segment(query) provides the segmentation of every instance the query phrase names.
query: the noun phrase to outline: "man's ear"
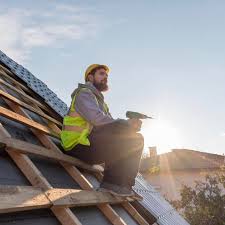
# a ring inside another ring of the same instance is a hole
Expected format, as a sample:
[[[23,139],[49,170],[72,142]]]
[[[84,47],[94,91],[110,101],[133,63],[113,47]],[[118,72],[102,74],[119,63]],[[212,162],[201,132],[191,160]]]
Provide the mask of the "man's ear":
[[[91,74],[90,73],[87,77],[87,81],[93,82],[93,75]]]

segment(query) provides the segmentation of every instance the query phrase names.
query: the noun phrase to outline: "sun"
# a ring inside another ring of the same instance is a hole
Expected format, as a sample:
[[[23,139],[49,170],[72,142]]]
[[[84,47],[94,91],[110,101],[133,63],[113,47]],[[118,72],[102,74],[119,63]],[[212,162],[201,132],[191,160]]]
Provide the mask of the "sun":
[[[156,146],[157,147],[157,151],[159,154],[162,153],[167,152],[174,148],[180,148],[181,146],[181,134],[178,129],[170,121],[164,120],[160,118],[157,118],[157,119],[145,121],[143,123],[143,127],[141,132],[143,135],[145,139],[145,151],[148,151],[148,147],[152,146]]]

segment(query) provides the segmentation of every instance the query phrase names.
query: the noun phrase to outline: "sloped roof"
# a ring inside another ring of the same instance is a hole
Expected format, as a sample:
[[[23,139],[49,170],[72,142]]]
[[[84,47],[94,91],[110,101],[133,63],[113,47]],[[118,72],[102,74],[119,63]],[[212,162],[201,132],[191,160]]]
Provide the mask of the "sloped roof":
[[[157,221],[157,224],[164,225],[168,224],[169,225],[184,225],[188,224],[156,190],[142,178],[141,174],[139,174],[136,179],[134,190],[144,197],[143,201],[133,203],[139,212],[143,214],[148,221]],[[41,98],[36,100],[45,103],[55,112],[62,117],[67,113],[68,109],[67,105],[61,100],[43,82],[38,79],[31,73],[22,66],[16,63],[2,52],[0,50],[0,63],[13,73],[7,73],[20,82],[22,81]],[[59,163],[34,156],[28,156],[40,171],[51,185],[55,188],[81,188]],[[0,220],[0,224],[32,224],[60,224],[51,211],[39,209],[34,211],[16,213],[12,213],[1,215]],[[0,173],[0,185],[30,185],[30,182],[25,178],[23,174],[15,163],[4,150],[0,150],[0,170],[6,172]],[[1,114],[0,121],[3,126],[12,137],[21,140],[37,145],[43,146],[43,144],[35,133],[25,124],[19,123]],[[72,208],[72,211],[82,224],[110,224],[109,222],[96,206]],[[120,204],[111,206],[126,224],[137,224],[133,217],[129,215],[125,209]],[[47,125],[47,121],[38,115],[27,109],[23,109],[31,119],[42,125]],[[90,183],[95,187],[99,185],[98,181],[92,174],[83,172],[83,174]],[[4,89],[13,96],[22,101],[24,100],[23,96],[4,85]],[[5,108],[10,110],[12,109],[3,98],[0,98],[0,105]],[[59,148],[61,148],[59,139],[48,135],[52,142]],[[10,81],[6,79],[5,80],[10,83]]]
[[[143,159],[142,164],[142,171],[144,171],[150,169],[154,167],[158,167],[161,171],[184,170],[201,169],[217,169],[224,165],[225,163],[225,156],[216,154],[198,151],[187,149],[172,149],[172,151],[167,153],[161,154],[154,157],[151,157]]]
[[[1,51],[0,52],[0,61],[9,68],[11,72],[12,72],[26,83],[29,88],[30,88],[36,93],[41,96],[46,103],[54,110],[60,115],[63,117],[67,112],[68,108],[66,104],[51,90],[50,90],[46,84],[36,77],[28,70],[19,64],[14,61]]]

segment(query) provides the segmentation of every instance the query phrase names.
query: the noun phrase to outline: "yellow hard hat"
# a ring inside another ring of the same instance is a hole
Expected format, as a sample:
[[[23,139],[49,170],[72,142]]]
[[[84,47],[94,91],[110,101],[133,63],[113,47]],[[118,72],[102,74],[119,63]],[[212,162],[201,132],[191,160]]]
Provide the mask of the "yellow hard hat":
[[[88,74],[94,69],[98,67],[102,67],[107,71],[105,72],[109,73],[109,67],[105,65],[99,64],[93,64],[89,66],[88,67],[85,72],[85,81],[86,81]]]

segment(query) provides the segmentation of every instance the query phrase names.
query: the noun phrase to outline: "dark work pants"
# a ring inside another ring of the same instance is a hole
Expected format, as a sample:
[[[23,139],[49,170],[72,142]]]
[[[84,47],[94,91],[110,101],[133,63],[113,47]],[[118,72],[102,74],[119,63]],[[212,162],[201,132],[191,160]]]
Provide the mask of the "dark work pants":
[[[131,187],[135,184],[135,178],[137,174],[139,169],[139,165],[143,149],[144,144],[144,140],[142,135],[131,130],[127,128],[122,127],[116,123],[112,123],[94,128],[90,134],[89,139],[91,144],[90,146],[80,145],[75,146],[72,150],[64,152],[71,156],[73,156],[81,160],[90,164],[94,164],[105,163],[105,168],[103,181],[115,184],[120,185]]]

